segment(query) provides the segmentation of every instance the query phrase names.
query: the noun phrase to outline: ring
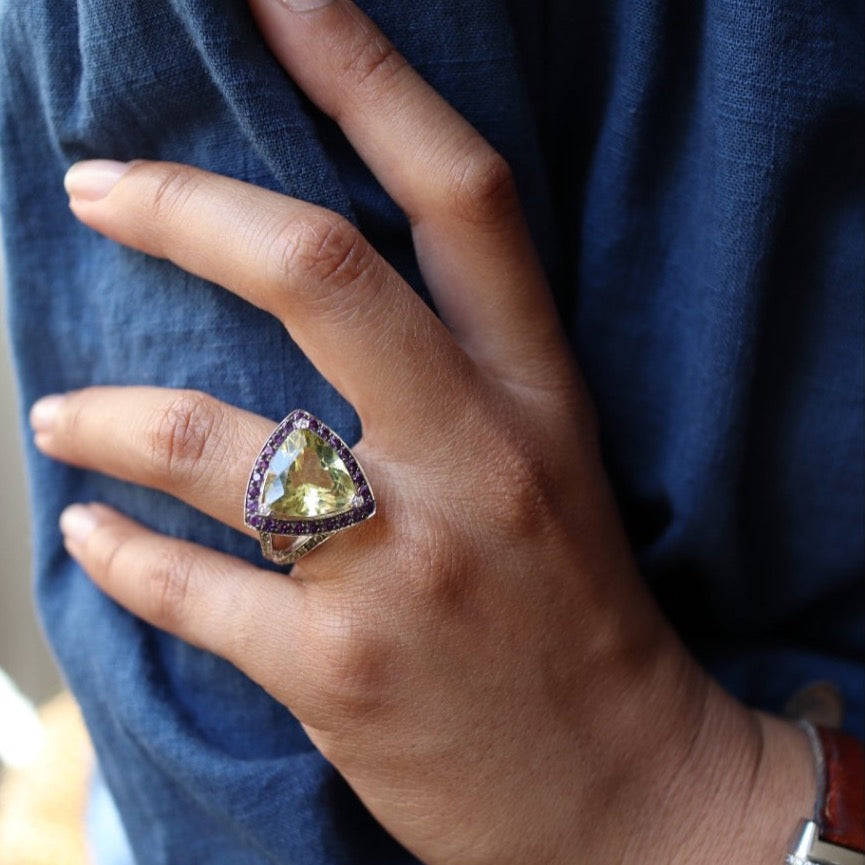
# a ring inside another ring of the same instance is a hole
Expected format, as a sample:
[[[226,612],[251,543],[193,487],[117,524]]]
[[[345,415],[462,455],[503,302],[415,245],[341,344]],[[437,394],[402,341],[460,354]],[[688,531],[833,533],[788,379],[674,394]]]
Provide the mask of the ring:
[[[373,516],[376,508],[374,497],[364,472],[344,441],[324,423],[306,411],[296,409],[280,422],[263,447],[254,464],[246,490],[244,524],[259,532],[262,554],[266,559],[280,565],[292,564],[336,534]],[[274,538],[286,539],[276,546]]]

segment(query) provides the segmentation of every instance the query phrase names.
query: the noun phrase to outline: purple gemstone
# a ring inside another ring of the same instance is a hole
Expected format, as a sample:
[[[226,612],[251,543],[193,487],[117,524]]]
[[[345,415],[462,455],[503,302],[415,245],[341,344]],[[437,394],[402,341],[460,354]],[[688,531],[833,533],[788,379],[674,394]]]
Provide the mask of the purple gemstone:
[[[262,521],[262,517],[255,515],[250,515],[247,521],[251,527],[258,529],[261,527]]]
[[[310,420],[309,428],[312,432],[317,433],[320,431],[321,427],[319,423],[314,420]]]

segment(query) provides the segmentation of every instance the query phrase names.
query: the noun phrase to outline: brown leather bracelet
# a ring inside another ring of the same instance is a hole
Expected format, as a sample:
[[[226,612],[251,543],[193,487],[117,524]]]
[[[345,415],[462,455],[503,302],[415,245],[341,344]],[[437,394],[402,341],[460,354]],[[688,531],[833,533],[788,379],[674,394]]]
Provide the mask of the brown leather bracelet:
[[[795,837],[791,851],[785,859],[786,865],[865,865],[865,750],[862,743],[853,737],[830,728],[816,727],[803,720],[800,725],[810,740],[815,759],[818,784],[818,798],[812,819],[802,821]]]
[[[818,817],[821,837],[827,841],[865,854],[865,750],[862,743],[851,735],[818,726],[817,731],[823,751],[825,781],[822,802],[819,807]]]

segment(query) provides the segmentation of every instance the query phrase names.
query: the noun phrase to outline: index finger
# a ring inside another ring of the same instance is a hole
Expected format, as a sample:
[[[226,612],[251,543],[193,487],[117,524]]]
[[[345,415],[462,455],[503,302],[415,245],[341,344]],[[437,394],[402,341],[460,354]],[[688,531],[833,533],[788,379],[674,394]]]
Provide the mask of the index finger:
[[[439,310],[460,343],[476,361],[505,379],[540,380],[547,384],[565,356],[564,341],[545,276],[526,225],[510,169],[494,148],[407,63],[372,22],[350,0],[250,0],[251,8],[271,48],[284,67],[317,105],[336,120],[359,154],[410,219],[421,269]]]

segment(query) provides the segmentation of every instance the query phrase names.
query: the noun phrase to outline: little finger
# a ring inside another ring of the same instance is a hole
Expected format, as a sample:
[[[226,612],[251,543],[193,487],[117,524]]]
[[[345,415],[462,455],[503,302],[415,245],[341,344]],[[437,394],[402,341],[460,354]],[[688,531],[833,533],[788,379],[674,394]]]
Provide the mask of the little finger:
[[[305,620],[306,594],[302,584],[256,568],[230,556],[191,543],[158,535],[101,504],[69,506],[60,519],[67,550],[103,591],[136,616],[188,642],[227,659],[287,704],[302,684],[291,672],[304,667],[285,664],[284,658],[303,654],[302,636]]]

